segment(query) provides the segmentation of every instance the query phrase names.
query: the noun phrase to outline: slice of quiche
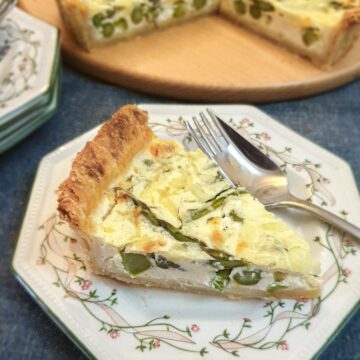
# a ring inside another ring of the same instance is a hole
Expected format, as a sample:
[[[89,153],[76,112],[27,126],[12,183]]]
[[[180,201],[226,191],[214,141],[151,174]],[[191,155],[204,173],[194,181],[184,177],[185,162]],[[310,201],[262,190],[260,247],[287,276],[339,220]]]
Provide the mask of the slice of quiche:
[[[78,42],[81,45],[86,49],[90,49],[94,47],[114,43],[121,39],[126,38],[158,28],[181,22],[194,17],[213,12],[218,8],[219,0],[57,0],[64,20]]]
[[[360,0],[340,0],[336,1],[328,0],[221,0],[220,7],[221,13],[263,35],[274,40],[279,43],[285,45],[299,54],[309,58],[317,65],[332,65],[347,52],[360,32]]]
[[[308,243],[282,221],[269,212],[255,199],[241,187],[233,188],[221,175],[218,167],[199,150],[192,152],[185,151],[180,143],[170,140],[161,140],[154,135],[147,124],[147,113],[132,105],[127,105],[118,110],[100,129],[97,135],[74,159],[69,177],[60,185],[58,196],[58,208],[60,215],[76,231],[88,241],[92,270],[97,274],[106,275],[128,283],[202,293],[217,294],[231,298],[252,297],[275,297],[282,298],[317,297],[320,290],[319,263],[311,254]]]

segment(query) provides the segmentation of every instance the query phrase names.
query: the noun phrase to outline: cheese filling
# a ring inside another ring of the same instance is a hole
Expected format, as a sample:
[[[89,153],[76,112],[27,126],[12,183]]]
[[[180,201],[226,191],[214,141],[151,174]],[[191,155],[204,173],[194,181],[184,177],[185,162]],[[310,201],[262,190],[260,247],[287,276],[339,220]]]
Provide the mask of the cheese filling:
[[[119,270],[133,277],[148,278],[161,277],[167,281],[193,282],[199,286],[207,286],[224,292],[240,288],[264,289],[269,293],[300,288],[311,288],[318,285],[317,275],[320,266],[309,254],[309,245],[284,223],[265,210],[263,206],[242,188],[234,188],[222,177],[218,168],[199,150],[187,153],[178,142],[154,139],[146,150],[137,155],[126,172],[113,182],[103,197],[103,201],[91,217],[95,227],[95,236],[102,239],[116,250],[115,255],[110,256],[106,261],[115,263]]]

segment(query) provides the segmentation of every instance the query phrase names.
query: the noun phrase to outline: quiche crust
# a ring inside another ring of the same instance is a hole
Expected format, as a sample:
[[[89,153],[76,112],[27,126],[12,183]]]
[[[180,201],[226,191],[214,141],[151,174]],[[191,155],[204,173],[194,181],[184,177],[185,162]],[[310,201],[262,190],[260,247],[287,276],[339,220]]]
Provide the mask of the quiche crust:
[[[89,30],[87,26],[88,16],[88,10],[87,6],[83,3],[77,0],[57,0],[58,6],[63,20],[70,31],[72,35],[83,48],[88,50],[94,45],[91,38]]]
[[[147,124],[147,113],[134,105],[125,105],[115,112],[111,119],[105,122],[94,139],[86,144],[83,150],[79,152],[73,162],[69,177],[60,185],[58,193],[58,210],[61,217],[68,222],[73,229],[78,230],[85,234],[91,232],[92,226],[89,216],[99,203],[102,193],[111,181],[128,167],[136,153],[146,147],[153,135]]]
[[[354,9],[345,11],[341,22],[338,28],[335,32],[327,54],[324,55],[324,58],[319,60],[322,63],[333,64],[337,62],[342,56],[348,52],[351,47],[353,43],[358,37],[360,33],[360,7]]]

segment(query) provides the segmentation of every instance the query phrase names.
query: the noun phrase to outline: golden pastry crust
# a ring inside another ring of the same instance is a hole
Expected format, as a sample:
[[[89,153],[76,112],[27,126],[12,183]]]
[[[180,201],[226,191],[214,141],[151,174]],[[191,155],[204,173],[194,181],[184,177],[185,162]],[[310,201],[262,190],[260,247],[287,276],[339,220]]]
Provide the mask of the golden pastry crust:
[[[347,26],[359,23],[360,21],[360,6],[351,10],[347,10],[345,13],[344,18],[344,22]]]
[[[325,53],[323,53],[321,57],[312,59],[315,64],[325,69],[330,67],[343,57],[350,49],[357,38],[359,34],[360,30],[360,7],[350,10],[344,11],[342,19],[338,26],[335,30],[331,39],[330,45]]]
[[[58,6],[63,19],[67,27],[70,31],[78,43],[80,45],[86,50],[90,49],[92,45],[91,39],[87,24],[88,20],[89,13],[88,6],[78,0],[57,0]]]
[[[58,210],[61,218],[67,221],[75,230],[79,230],[85,234],[90,232],[91,228],[91,223],[88,217],[98,204],[103,191],[114,178],[126,170],[135,155],[143,149],[151,140],[153,135],[147,124],[148,122],[148,117],[146,112],[141,110],[135,105],[127,105],[122,107],[113,114],[112,118],[103,125],[94,139],[86,144],[83,150],[78,153],[72,164],[70,175],[60,186],[58,192]]]

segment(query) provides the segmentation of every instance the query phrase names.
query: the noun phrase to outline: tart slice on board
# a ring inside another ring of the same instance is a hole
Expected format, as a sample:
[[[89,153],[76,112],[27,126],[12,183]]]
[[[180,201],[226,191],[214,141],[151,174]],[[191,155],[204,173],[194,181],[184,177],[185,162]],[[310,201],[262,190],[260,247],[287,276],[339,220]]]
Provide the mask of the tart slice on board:
[[[73,162],[69,177],[60,185],[58,197],[58,209],[61,217],[89,243],[91,268],[95,273],[112,277],[128,283],[201,293],[217,294],[231,298],[253,297],[258,298],[266,297],[293,298],[318,296],[320,291],[319,272],[319,262],[311,254],[308,243],[282,221],[278,219],[241,187],[234,189],[221,175],[217,166],[213,163],[199,150],[192,152],[185,151],[180,143],[172,140],[161,140],[154,135],[148,126],[147,113],[132,105],[126,105],[118,110],[100,129],[96,137],[79,152]]]
[[[119,0],[112,1],[99,0],[57,0],[64,21],[80,45],[84,48],[88,50],[95,47],[112,44],[124,39],[143,33],[150,32],[156,29],[183,22],[189,19],[197,17],[202,15],[216,12],[219,5],[219,0]]]

